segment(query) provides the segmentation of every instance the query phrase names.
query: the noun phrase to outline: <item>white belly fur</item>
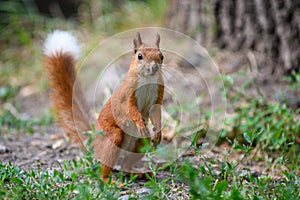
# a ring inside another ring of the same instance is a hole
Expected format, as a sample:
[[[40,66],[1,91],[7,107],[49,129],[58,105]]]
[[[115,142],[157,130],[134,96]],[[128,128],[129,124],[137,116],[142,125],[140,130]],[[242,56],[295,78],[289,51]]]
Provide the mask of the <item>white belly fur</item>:
[[[137,90],[135,94],[137,102],[136,101],[138,109],[144,117],[147,112],[148,114],[148,109],[150,109],[152,105],[154,105],[158,97],[158,76],[156,75],[157,76],[141,77],[139,78],[139,82]]]

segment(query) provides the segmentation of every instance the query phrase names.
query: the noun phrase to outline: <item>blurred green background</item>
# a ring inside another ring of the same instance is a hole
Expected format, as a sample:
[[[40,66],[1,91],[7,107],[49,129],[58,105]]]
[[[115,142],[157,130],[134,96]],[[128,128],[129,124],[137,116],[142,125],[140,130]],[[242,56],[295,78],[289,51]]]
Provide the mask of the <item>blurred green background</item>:
[[[75,32],[84,42],[84,49],[89,48],[107,37],[124,30],[147,26],[162,26],[167,5],[167,1],[149,0],[131,0],[127,1],[123,0],[104,0],[100,1],[96,0],[76,0],[67,0],[63,1],[57,0],[34,0],[28,1],[16,0],[0,1],[0,85],[16,88],[22,87],[28,85],[33,85],[38,90],[46,88],[46,78],[42,64],[42,43],[47,33],[55,29],[61,29]]]

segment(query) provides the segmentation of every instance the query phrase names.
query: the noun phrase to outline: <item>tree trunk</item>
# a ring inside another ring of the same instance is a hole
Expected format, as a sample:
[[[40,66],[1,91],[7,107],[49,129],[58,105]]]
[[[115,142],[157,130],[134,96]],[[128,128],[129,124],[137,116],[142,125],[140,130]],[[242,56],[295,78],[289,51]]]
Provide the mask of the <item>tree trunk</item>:
[[[262,71],[267,71],[273,74],[280,75],[291,72],[291,70],[300,71],[300,1],[294,0],[249,0],[244,1],[240,0],[213,0],[209,1],[203,0],[171,0],[166,23],[169,28],[188,34],[205,46],[212,42],[220,48],[235,51],[250,51],[255,57],[258,69]]]

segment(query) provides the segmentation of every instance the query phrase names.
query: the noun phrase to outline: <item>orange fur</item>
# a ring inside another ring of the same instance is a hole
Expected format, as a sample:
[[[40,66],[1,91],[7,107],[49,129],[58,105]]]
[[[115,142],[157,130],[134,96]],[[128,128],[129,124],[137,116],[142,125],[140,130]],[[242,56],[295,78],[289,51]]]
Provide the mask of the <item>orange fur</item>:
[[[91,130],[91,127],[89,123],[89,117],[84,114],[89,111],[88,110],[85,105],[84,99],[77,98],[73,99],[73,88],[75,80],[76,74],[74,66],[75,65],[74,58],[70,54],[66,53],[57,52],[57,54],[45,58],[45,66],[48,71],[49,82],[51,90],[51,98],[58,117],[58,122],[64,129],[67,134],[73,141],[81,143],[86,139],[86,136],[77,134],[78,130],[83,131]],[[75,124],[74,115],[78,116],[80,122],[79,124]]]
[[[159,143],[161,139],[161,111],[160,107],[163,100],[164,88],[161,67],[163,56],[159,49],[159,34],[154,45],[143,44],[139,34],[134,40],[134,53],[128,73],[123,81],[114,92],[99,114],[95,127],[102,130],[105,136],[97,135],[93,143],[94,151],[95,156],[101,160],[102,166],[102,175],[104,180],[106,180],[118,158],[121,149],[131,152],[138,152],[141,145],[141,137],[151,137],[150,132],[147,127],[147,122],[149,118],[154,126],[155,135],[152,139],[155,144]],[[73,99],[73,90],[75,78],[74,58],[67,53],[61,53],[59,52],[55,55],[49,56],[45,59],[50,81],[50,86],[52,89],[51,98],[58,115],[58,121],[70,137],[77,142],[82,142],[82,139],[87,139],[80,132],[90,130],[89,117],[86,113],[88,112],[84,99],[76,97]],[[142,157],[131,158],[130,163],[124,163],[125,167],[129,168]],[[75,113],[81,123],[75,125],[73,116]],[[143,59],[137,58],[140,53]]]

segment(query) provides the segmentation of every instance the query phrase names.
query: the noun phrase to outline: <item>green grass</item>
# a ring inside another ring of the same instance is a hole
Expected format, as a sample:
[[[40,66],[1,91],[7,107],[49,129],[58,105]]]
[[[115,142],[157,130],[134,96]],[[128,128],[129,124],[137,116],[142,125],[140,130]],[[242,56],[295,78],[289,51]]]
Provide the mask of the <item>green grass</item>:
[[[235,166],[231,163],[220,163],[222,167],[222,173],[216,173],[210,170],[210,163],[207,161],[208,168],[206,168],[201,165],[194,166],[192,163],[183,165],[180,172],[180,177],[187,182],[190,187],[189,191],[193,199],[276,199],[298,199],[300,194],[299,184],[300,179],[293,171],[291,172],[283,171],[284,178],[281,180],[275,180],[269,176],[254,177],[251,173],[239,174],[235,172]]]
[[[270,154],[269,157],[274,158],[282,157],[288,160],[287,166],[293,169],[299,169],[299,158],[300,146],[299,142],[300,124],[300,109],[293,109],[289,107],[283,102],[268,101],[262,94],[258,87],[253,81],[253,79],[249,79],[240,86],[236,86],[234,81],[235,77],[244,75],[242,74],[234,74],[232,75],[224,75],[223,79],[225,87],[223,90],[228,98],[228,103],[234,110],[234,116],[226,120],[226,127],[222,132],[221,137],[225,138],[228,137],[232,139],[237,138],[241,143],[253,142],[257,151],[263,151]],[[300,75],[294,72],[285,78],[290,81],[290,87],[287,87],[287,90],[292,87],[294,89],[299,88],[299,78],[292,79]],[[251,83],[258,91],[258,97],[247,96],[246,90]],[[244,137],[246,133],[247,138]]]
[[[122,190],[128,190],[129,196],[133,199],[141,198],[144,199],[165,199],[174,194],[176,197],[178,190],[174,190],[176,183],[183,182],[189,187],[186,192],[191,199],[294,199],[298,199],[300,194],[300,184],[299,171],[281,171],[282,178],[278,179],[265,175],[258,177],[254,175],[249,171],[242,173],[236,169],[240,163],[230,160],[229,156],[237,150],[244,151],[245,158],[253,148],[249,146],[239,144],[236,140],[231,150],[224,159],[208,158],[201,153],[201,148],[195,149],[197,154],[201,159],[201,163],[194,163],[188,158],[160,167],[150,164],[154,174],[143,186],[151,189],[151,194],[138,195],[135,190],[130,189],[135,181],[135,177],[130,177],[129,181],[122,178],[121,172],[118,176],[118,181],[126,183],[121,188],[116,184],[103,183],[100,177],[100,165],[99,161],[95,161],[92,156],[92,151],[88,151],[85,157],[79,160],[65,161],[62,167],[62,171],[55,170],[51,171],[43,170],[39,169],[26,171],[14,165],[0,162],[0,199],[19,199],[117,199],[121,194]],[[169,170],[170,175],[159,179],[156,176],[159,172],[167,169]],[[252,140],[246,136],[245,140]],[[214,166],[218,164],[218,171]],[[179,190],[186,191],[183,187]]]
[[[0,198],[3,199],[7,198],[10,199],[81,199],[116,199],[120,192],[120,189],[115,185],[104,184],[100,178],[100,166],[99,162],[93,162],[89,156],[79,161],[65,162],[63,167],[63,171],[54,170],[50,172],[46,170],[33,170],[25,171],[18,167],[11,164],[6,164],[0,163]]]

